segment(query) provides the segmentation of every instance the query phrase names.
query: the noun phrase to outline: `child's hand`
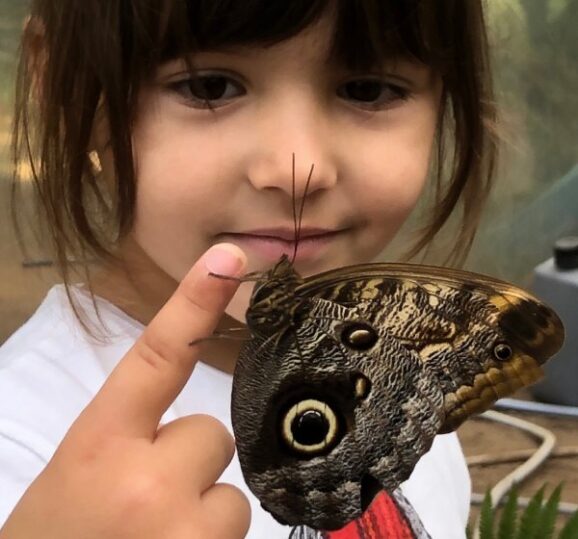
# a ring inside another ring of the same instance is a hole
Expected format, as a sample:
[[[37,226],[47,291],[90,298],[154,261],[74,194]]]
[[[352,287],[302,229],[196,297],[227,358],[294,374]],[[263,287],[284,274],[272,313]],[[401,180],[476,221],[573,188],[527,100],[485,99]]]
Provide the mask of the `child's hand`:
[[[223,425],[209,416],[184,417],[158,428],[161,416],[172,403],[188,379],[198,357],[198,346],[189,346],[190,341],[210,335],[238,286],[235,281],[208,277],[208,269],[220,274],[239,275],[245,268],[245,257],[235,246],[219,246],[212,249],[197,262],[173,295],[112,373],[103,387],[74,423],[46,468],[30,486],[0,532],[0,539],[115,539],[133,538],[144,539],[243,538],[248,530],[250,515],[249,502],[237,488],[224,484],[215,484],[234,454],[234,441]]]

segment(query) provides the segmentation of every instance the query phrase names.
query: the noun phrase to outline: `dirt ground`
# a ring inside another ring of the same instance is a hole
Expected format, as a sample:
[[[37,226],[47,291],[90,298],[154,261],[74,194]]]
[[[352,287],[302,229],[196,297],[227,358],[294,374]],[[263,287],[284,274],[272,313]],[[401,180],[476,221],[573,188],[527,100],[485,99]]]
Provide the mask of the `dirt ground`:
[[[16,240],[10,225],[6,202],[6,181],[0,179],[2,211],[0,211],[0,344],[26,319],[31,315],[47,290],[57,280],[53,270],[50,266],[23,267],[23,262],[40,262],[46,258],[40,250],[32,251],[26,258],[19,252]],[[482,419],[472,419],[465,423],[458,431],[466,456],[470,457],[484,454],[501,455],[512,450],[537,448],[537,442],[518,430]],[[546,482],[549,486],[547,493],[560,482],[565,482],[562,498],[564,502],[578,504],[578,456],[552,458],[520,487],[520,496],[531,496]],[[578,447],[578,419],[564,419],[525,413],[512,414],[534,422],[555,432],[559,447]],[[470,467],[474,492],[483,493],[517,466],[513,463]],[[478,509],[474,504],[472,508],[472,520],[477,515]],[[516,396],[523,398],[530,398],[526,392]],[[567,517],[561,516],[558,523],[563,524]]]
[[[457,430],[467,458],[486,454],[499,456],[515,450],[528,449],[535,450],[540,443],[528,434],[517,429],[480,418],[475,418],[468,421]],[[547,484],[546,495],[550,494],[554,487],[563,481],[562,502],[578,504],[578,456],[551,457],[531,476],[519,486],[520,497],[531,497],[542,485]],[[512,412],[504,410],[498,410],[541,426],[553,432],[557,440],[556,449],[572,448],[578,452],[578,419],[547,416],[541,414]],[[470,470],[474,492],[482,494],[523,462],[519,462],[481,466],[470,466]],[[531,395],[526,391],[516,394],[516,398],[531,399]],[[471,521],[478,515],[478,506],[472,505]],[[562,526],[569,516],[559,515],[558,527]]]

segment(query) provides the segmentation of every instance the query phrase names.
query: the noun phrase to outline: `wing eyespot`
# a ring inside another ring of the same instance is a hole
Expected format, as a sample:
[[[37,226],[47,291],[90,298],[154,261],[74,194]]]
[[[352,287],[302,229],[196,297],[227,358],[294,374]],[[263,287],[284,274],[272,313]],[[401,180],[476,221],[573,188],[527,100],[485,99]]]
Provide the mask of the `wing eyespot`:
[[[353,350],[364,351],[368,350],[374,346],[378,340],[378,335],[374,328],[367,324],[362,322],[346,323],[341,331],[341,341],[344,345]]]
[[[308,458],[328,453],[338,442],[341,437],[341,422],[337,414],[328,403],[312,398],[302,400],[292,405],[283,416],[281,423],[281,432],[282,440],[290,450],[300,456]]]
[[[495,358],[499,361],[503,362],[508,360],[512,357],[513,353],[512,348],[508,345],[504,343],[499,343],[494,346],[493,354]]]

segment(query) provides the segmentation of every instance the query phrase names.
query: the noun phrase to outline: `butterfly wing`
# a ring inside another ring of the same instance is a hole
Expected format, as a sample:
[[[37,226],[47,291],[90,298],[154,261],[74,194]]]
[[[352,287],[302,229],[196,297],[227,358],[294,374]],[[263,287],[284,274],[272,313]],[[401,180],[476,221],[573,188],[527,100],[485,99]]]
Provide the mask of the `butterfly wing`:
[[[540,365],[561,346],[564,331],[556,314],[531,295],[507,283],[468,272],[416,265],[376,264],[345,267],[301,280],[287,260],[282,260],[256,287],[246,319],[253,335],[242,349],[233,379],[232,418],[240,463],[249,487],[276,519],[287,524],[306,524],[316,529],[333,530],[358,517],[381,488],[393,492],[411,473],[420,457],[428,450],[436,434],[455,429],[465,418],[490,406],[497,398],[535,380],[540,374]]]
[[[361,316],[371,324],[386,325],[389,333],[407,348],[418,353],[426,368],[439,380],[444,396],[445,420],[440,432],[448,432],[456,428],[471,415],[484,411],[498,399],[538,380],[542,375],[541,365],[561,347],[564,337],[563,325],[554,311],[526,291],[501,280],[467,271],[430,266],[406,264],[365,264],[336,269],[306,278],[296,290],[297,296],[316,297],[348,307],[356,306]]]
[[[361,515],[382,488],[392,493],[410,475],[418,460],[429,448],[443,421],[443,395],[430,374],[426,372],[417,354],[406,348],[382,326],[372,327],[358,323],[361,317],[357,310],[341,306],[334,302],[314,298],[306,304],[306,314],[297,309],[293,325],[284,332],[274,331],[268,336],[258,331],[243,348],[236,366],[232,395],[232,422],[236,437],[239,460],[248,485],[266,509],[279,521],[288,524],[306,524],[316,529],[335,530]]]

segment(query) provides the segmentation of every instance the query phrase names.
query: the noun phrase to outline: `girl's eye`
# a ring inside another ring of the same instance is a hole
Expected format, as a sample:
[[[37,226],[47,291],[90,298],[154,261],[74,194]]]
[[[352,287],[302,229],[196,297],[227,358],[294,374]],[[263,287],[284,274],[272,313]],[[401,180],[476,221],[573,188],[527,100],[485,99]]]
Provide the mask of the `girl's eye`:
[[[374,110],[392,107],[399,101],[404,101],[408,99],[410,95],[410,91],[404,87],[377,79],[358,79],[344,83],[338,88],[337,93],[339,97],[351,102],[360,107]]]
[[[186,100],[190,106],[198,108],[216,108],[224,105],[234,98],[245,95],[246,91],[242,85],[228,76],[220,74],[201,74],[178,81],[169,84],[170,89],[178,94]]]

